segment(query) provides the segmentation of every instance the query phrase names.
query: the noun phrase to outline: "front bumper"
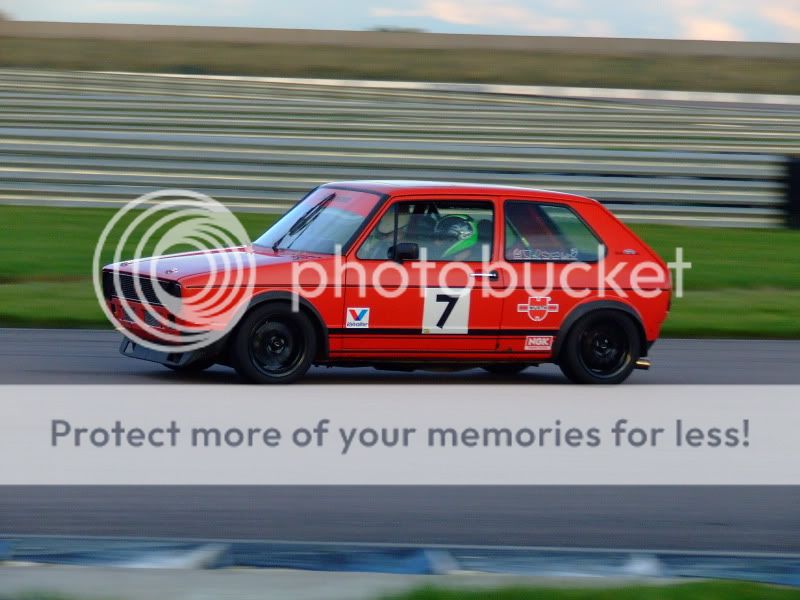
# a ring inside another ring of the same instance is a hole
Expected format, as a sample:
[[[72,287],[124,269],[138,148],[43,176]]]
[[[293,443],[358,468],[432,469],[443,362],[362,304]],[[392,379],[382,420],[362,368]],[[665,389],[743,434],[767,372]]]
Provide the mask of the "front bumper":
[[[120,353],[125,356],[176,367],[185,366],[205,356],[207,353],[202,350],[198,350],[189,352],[176,352],[172,353],[155,350],[144,346],[126,338],[124,338],[120,346]]]

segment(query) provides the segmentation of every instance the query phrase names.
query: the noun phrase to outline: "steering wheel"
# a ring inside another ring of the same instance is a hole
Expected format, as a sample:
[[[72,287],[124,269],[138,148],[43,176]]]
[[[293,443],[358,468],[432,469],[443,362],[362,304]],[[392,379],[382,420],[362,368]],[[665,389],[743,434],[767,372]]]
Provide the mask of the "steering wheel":
[[[474,226],[468,218],[462,215],[447,215],[440,220],[435,224],[434,232],[439,239],[456,241],[466,239],[473,235],[474,231]]]

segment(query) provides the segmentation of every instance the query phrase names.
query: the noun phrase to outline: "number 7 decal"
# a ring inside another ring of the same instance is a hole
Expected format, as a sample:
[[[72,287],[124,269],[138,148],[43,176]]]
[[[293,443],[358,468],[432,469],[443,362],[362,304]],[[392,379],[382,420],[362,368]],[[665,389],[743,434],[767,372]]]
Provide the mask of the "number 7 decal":
[[[460,296],[454,296],[443,294],[436,294],[436,303],[446,302],[446,305],[443,312],[436,325],[437,329],[442,329],[450,316]]]
[[[424,301],[422,331],[423,334],[467,334],[469,329],[470,289],[426,288]]]

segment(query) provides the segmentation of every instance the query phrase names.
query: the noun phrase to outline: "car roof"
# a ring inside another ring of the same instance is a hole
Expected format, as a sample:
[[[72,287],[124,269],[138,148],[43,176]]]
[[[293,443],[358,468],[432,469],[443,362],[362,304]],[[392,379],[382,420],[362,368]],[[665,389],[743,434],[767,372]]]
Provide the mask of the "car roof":
[[[389,195],[394,195],[399,193],[410,194],[440,194],[444,193],[485,194],[497,195],[507,193],[516,197],[527,197],[534,198],[586,203],[598,203],[590,198],[567,193],[549,190],[512,186],[457,182],[406,180],[352,180],[327,183],[324,187],[347,188]]]

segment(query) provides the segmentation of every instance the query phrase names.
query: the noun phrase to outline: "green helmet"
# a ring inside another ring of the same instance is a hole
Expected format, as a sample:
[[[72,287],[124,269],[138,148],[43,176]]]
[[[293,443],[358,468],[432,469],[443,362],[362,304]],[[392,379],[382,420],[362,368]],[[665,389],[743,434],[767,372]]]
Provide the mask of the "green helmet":
[[[472,248],[478,242],[478,229],[474,219],[471,216],[463,214],[447,215],[436,224],[436,232],[448,240],[453,240],[452,244],[443,254],[443,259]]]

